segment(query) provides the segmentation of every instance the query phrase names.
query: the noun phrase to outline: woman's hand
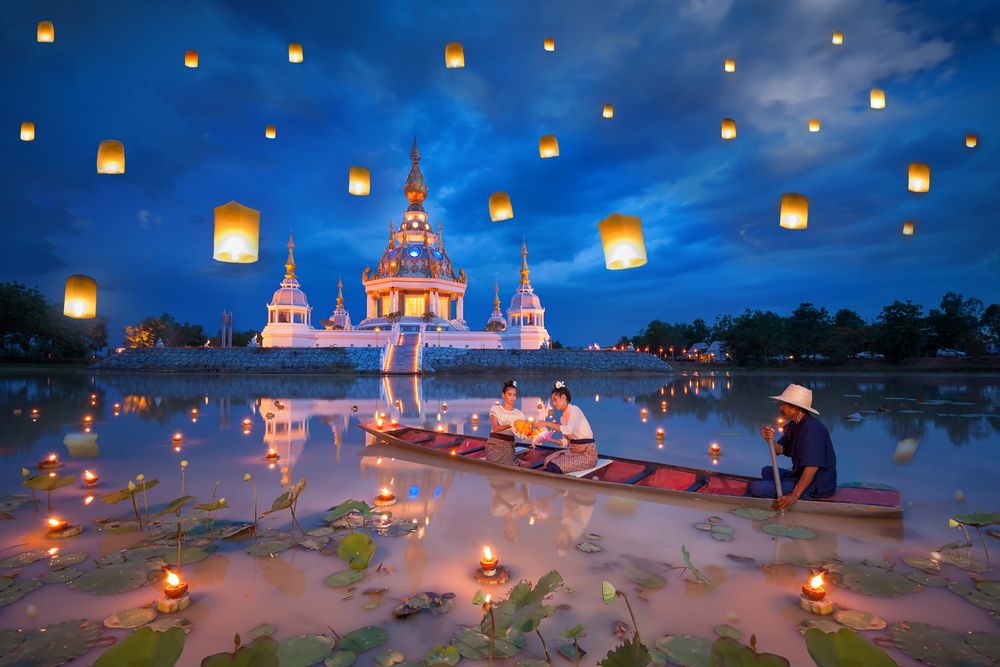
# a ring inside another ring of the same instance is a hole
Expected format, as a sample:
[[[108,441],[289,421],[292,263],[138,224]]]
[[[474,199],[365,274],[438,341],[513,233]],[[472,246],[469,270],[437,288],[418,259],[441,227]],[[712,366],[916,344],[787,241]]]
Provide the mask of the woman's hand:
[[[555,431],[561,431],[561,425],[557,423],[553,422],[541,422],[541,425]]]

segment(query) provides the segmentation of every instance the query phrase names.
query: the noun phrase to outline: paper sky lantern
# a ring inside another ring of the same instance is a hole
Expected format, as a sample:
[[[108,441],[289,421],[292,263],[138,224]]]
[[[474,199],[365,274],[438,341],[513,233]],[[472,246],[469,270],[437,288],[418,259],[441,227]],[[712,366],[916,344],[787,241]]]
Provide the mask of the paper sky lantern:
[[[451,42],[446,44],[445,49],[445,58],[446,68],[464,68],[465,64],[464,51],[462,44],[458,42]]]
[[[835,31],[832,36],[832,44],[837,45],[842,45],[844,37],[843,38],[843,33],[839,31]]]
[[[355,166],[351,166],[349,172],[349,192],[354,195],[361,196],[369,195],[370,190],[370,173],[368,168]]]
[[[724,62],[724,71],[730,73],[735,72],[736,66],[735,59],[731,58],[727,58]]]
[[[736,137],[736,123],[734,119],[730,118],[724,118],[721,123],[721,135],[722,139],[727,140],[732,139]]]
[[[873,88],[870,92],[870,107],[873,109],[884,109],[886,104],[884,89]]]
[[[186,50],[185,53],[185,59],[184,63],[186,67],[191,68],[197,68],[199,64],[199,58],[198,51],[194,50]]]
[[[35,124],[31,121],[22,121],[20,128],[20,139],[23,141],[34,141],[35,137]]]
[[[607,270],[619,270],[639,267],[647,263],[641,220],[637,217],[613,213],[599,223],[599,232],[601,237]]]
[[[288,58],[290,63],[299,63],[303,62],[303,51],[301,43],[289,43],[288,50]]]
[[[554,38],[549,37],[544,39],[543,46],[545,51],[551,52],[555,51],[555,42]]]
[[[973,133],[966,134],[965,143],[968,148],[976,148],[978,141],[977,135]]]
[[[265,128],[265,137],[268,139],[276,139],[276,126],[272,125],[267,125]]]
[[[36,38],[38,43],[50,43],[54,42],[54,24],[50,21],[39,21],[37,25],[37,33]]]
[[[808,120],[808,127],[809,131],[814,133],[820,131],[821,124],[819,119],[813,118]]]
[[[799,230],[806,229],[808,222],[808,198],[803,195],[795,193],[783,193],[781,200],[779,225],[785,229]]]
[[[559,156],[559,148],[557,139],[555,135],[543,135],[539,140],[539,152],[541,158],[549,158]]]
[[[489,207],[491,219],[494,222],[501,221],[513,218],[513,210],[509,195],[505,192],[494,192],[489,199]]]
[[[613,118],[614,114],[614,109],[613,105],[609,104],[605,104],[603,108],[602,117],[608,119]]]
[[[907,221],[903,223],[902,234],[905,236],[913,236],[915,230],[914,225],[911,221]]]
[[[908,171],[908,189],[913,192],[923,193],[929,191],[930,179],[930,170],[929,165],[921,163],[910,163]]]
[[[76,319],[90,319],[96,317],[97,283],[93,278],[85,275],[72,275],[67,278],[65,285],[64,306],[64,315]]]
[[[104,140],[100,143],[97,155],[97,172],[101,174],[121,174],[125,173],[125,151],[122,142],[115,140]]]
[[[215,208],[214,252],[213,259],[223,262],[236,263],[252,263],[258,261],[260,216],[260,212],[233,201]]]

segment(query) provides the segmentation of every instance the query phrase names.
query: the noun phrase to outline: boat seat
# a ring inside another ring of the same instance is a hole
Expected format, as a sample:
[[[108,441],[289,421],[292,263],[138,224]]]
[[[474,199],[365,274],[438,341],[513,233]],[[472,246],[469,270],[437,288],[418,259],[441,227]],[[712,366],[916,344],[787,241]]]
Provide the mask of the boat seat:
[[[695,482],[688,487],[685,491],[689,493],[693,493],[698,491],[709,482],[708,476],[701,475],[696,478]]]
[[[565,474],[575,477],[583,477],[599,470],[611,464],[613,460],[609,459],[598,459],[597,465],[591,468],[584,470],[566,473]]]

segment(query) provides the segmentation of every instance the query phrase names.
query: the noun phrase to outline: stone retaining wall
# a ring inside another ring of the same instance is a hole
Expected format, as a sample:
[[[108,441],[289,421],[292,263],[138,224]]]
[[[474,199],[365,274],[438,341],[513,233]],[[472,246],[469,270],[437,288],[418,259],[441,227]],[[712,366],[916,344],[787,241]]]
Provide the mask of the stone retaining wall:
[[[460,349],[428,347],[423,351],[422,366],[424,372],[473,372],[485,370],[534,371],[544,372],[553,371],[581,373],[635,372],[668,372],[672,370],[669,364],[650,354],[609,351],[560,350],[504,350]]]

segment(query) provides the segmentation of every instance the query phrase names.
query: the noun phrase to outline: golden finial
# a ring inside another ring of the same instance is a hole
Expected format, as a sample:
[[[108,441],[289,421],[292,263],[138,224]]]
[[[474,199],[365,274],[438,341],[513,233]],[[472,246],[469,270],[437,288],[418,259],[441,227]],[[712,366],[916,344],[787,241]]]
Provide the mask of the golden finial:
[[[499,311],[500,309],[499,288],[498,279],[495,279],[495,288],[494,307],[494,311]]]
[[[338,294],[336,302],[336,308],[343,308],[343,294],[342,290],[343,286],[342,277],[338,275]]]
[[[293,250],[295,246],[291,230],[287,246],[288,248],[288,256],[285,263],[286,272],[285,279],[290,280],[295,280],[295,272],[296,266],[293,254]]]
[[[527,261],[527,252],[525,240],[523,238],[521,252],[522,262],[520,271],[521,277],[520,285],[531,286],[528,278],[529,272]]]

